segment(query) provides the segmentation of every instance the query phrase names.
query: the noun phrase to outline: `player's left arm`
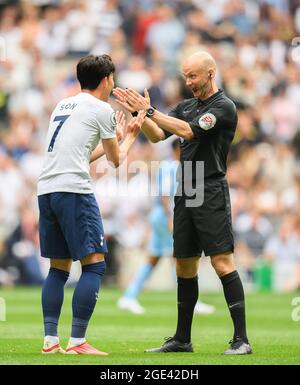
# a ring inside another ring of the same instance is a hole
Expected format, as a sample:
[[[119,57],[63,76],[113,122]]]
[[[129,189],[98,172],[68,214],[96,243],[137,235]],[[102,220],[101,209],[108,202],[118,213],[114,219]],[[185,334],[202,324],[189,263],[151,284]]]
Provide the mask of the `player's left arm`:
[[[121,142],[125,135],[126,121],[124,113],[120,111],[117,111],[115,115],[116,119],[116,135],[119,143]],[[97,160],[102,157],[105,153],[103,146],[100,142],[98,145],[93,151],[90,158],[90,163],[91,163]]]

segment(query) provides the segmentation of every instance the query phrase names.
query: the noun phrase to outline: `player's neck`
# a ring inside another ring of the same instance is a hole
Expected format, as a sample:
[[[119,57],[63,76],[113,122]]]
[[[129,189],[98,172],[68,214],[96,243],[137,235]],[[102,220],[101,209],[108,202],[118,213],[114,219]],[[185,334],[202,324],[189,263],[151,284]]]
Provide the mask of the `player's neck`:
[[[108,97],[106,92],[100,89],[90,90],[86,89],[82,89],[81,92],[87,93],[95,97],[96,98],[105,102],[108,102]]]

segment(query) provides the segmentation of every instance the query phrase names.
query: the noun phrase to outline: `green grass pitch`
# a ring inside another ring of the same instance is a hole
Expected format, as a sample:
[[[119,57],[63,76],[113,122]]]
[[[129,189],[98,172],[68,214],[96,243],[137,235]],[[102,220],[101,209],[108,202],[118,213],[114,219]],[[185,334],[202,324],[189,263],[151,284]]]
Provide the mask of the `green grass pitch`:
[[[0,322],[0,364],[86,364],[109,365],[168,365],[237,364],[300,364],[300,322],[293,321],[291,315],[293,309],[291,302],[294,297],[300,297],[300,293],[280,294],[247,294],[247,320],[249,337],[254,349],[254,354],[246,356],[227,357],[222,355],[232,334],[232,325],[222,294],[205,294],[202,299],[216,306],[215,314],[207,316],[195,315],[192,334],[195,353],[146,354],[142,351],[146,348],[158,346],[162,343],[163,337],[172,335],[176,325],[176,292],[144,292],[141,296],[141,301],[147,310],[146,314],[138,316],[118,310],[115,304],[120,294],[119,290],[105,289],[101,290],[100,297],[88,330],[88,341],[100,349],[111,353],[108,357],[53,355],[44,356],[40,353],[43,337],[43,329],[40,302],[40,288],[19,288],[17,289],[0,289],[0,296],[6,300],[7,313],[5,322]],[[65,300],[60,321],[59,331],[63,347],[65,347],[70,333],[72,289],[67,288],[65,296]]]

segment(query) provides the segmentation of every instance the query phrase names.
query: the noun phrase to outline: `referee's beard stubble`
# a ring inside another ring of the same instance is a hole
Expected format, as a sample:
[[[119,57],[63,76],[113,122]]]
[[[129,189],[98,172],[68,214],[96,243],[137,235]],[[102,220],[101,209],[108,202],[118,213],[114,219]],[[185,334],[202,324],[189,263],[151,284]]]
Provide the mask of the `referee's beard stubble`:
[[[193,90],[194,87],[192,87],[192,91],[195,97],[196,97],[201,100],[206,99],[207,97],[207,95],[209,95],[213,93],[212,76],[213,75],[209,75],[208,78],[204,84],[199,84],[199,86],[196,86],[196,91]]]

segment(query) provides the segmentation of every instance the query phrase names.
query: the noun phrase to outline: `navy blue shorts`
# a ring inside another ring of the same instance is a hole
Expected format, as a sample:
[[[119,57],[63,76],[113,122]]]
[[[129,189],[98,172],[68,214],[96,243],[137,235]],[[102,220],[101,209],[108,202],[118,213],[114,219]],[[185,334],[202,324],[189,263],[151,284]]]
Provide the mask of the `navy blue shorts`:
[[[107,246],[104,237],[104,231],[101,217],[98,205],[93,194],[83,194],[63,192],[56,192],[38,196],[38,200],[40,213],[39,224],[39,229],[41,253],[42,256],[48,258],[68,259],[79,260],[92,253],[107,253]]]

